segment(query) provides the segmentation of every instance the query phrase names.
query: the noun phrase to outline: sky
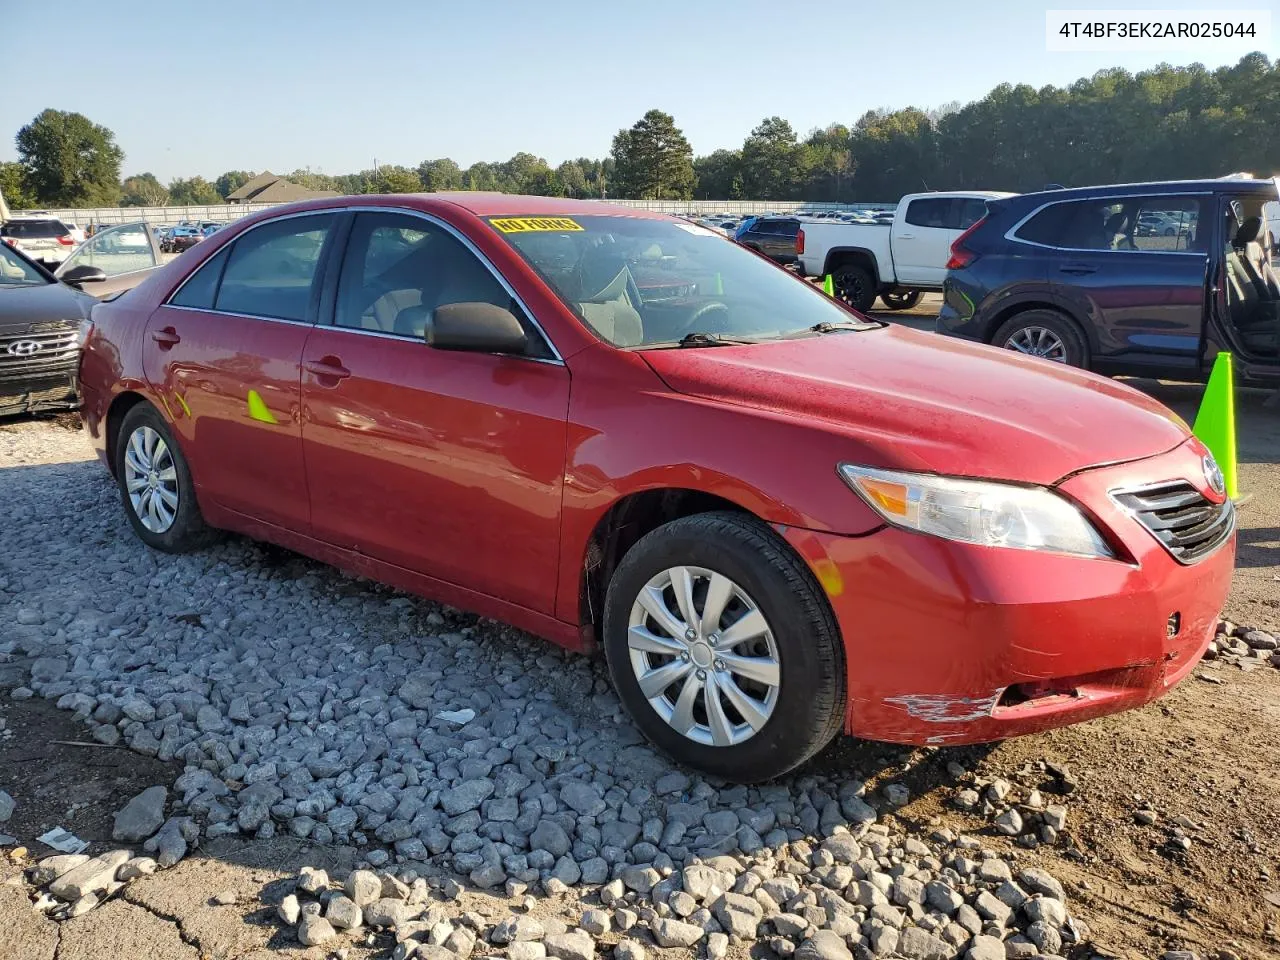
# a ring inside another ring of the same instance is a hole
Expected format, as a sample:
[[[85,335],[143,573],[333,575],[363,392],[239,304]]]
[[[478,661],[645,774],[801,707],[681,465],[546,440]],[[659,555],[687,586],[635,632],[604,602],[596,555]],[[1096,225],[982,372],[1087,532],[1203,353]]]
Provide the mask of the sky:
[[[12,137],[45,107],[79,112],[112,130],[125,153],[124,176],[149,170],[163,181],[198,174],[210,179],[229,169],[346,173],[390,162],[409,166],[447,155],[464,167],[478,160],[501,161],[523,149],[551,161],[607,155],[613,135],[655,107],[672,114],[699,156],[721,147],[736,148],[763,117],[782,115],[800,134],[835,121],[852,125],[866,110],[976,100],[1001,82],[1062,85],[1114,65],[1136,72],[1162,62],[1214,66],[1237,62],[1242,50],[1047,52],[1045,9],[1187,8],[1214,11],[1213,2],[985,0],[980,4],[938,0],[851,0],[787,3],[776,0],[540,0],[353,2],[349,0],[217,0],[213,3],[174,3],[169,0],[63,0],[54,7],[26,0],[0,0],[0,61],[7,81],[0,96],[0,161],[17,159]],[[1280,0],[1227,0],[1231,8],[1270,10],[1280,32]],[[1275,58],[1275,43],[1254,46]]]

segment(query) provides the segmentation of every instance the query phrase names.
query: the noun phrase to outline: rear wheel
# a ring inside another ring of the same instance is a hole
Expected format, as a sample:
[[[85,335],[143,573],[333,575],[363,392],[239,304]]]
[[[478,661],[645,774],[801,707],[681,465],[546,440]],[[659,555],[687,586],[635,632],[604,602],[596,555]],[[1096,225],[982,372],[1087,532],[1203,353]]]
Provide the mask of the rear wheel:
[[[832,275],[834,291],[837,297],[854,309],[860,312],[869,311],[877,296],[874,280],[870,272],[862,267],[851,264],[846,264],[836,268]]]
[[[894,291],[880,294],[880,298],[889,310],[909,310],[918,304],[922,296],[922,291]]]
[[[1084,340],[1073,322],[1062,315],[1050,310],[1036,309],[1017,314],[999,328],[992,344],[1026,354],[1077,367],[1085,367],[1087,363],[1087,353]]]
[[[172,553],[187,552],[207,544],[212,539],[212,531],[205,524],[197,503],[189,469],[166,424],[155,409],[141,402],[126,413],[118,435],[115,453],[116,477],[125,511],[138,537],[153,548]]]
[[[731,781],[756,782],[777,777],[808,760],[831,740],[840,727],[845,708],[845,670],[843,648],[829,605],[809,570],[769,529],[753,519],[730,513],[709,513],[672,521],[646,535],[628,551],[610,582],[605,604],[604,645],[615,688],[642,732],[679,762]]]

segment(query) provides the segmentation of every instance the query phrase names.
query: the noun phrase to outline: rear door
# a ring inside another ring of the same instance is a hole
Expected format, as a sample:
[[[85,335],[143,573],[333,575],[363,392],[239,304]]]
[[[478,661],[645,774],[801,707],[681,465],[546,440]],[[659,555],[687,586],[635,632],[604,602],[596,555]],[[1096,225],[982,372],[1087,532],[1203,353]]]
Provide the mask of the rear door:
[[[951,226],[953,220],[952,197],[919,197],[909,200],[901,219],[893,224],[891,238],[894,273],[899,284],[940,287],[943,281],[951,243],[958,234]]]
[[[431,218],[393,211],[356,213],[333,294],[332,317],[309,333],[302,361],[303,434],[315,535],[336,545],[544,613],[552,614],[556,587],[570,374],[499,277],[452,228]],[[525,320],[533,352],[526,357],[437,350],[425,343],[424,332],[436,307],[456,302],[486,302],[510,308]]]
[[[302,449],[300,398],[300,364],[303,347],[316,314],[320,274],[337,215],[328,211],[267,220],[249,229],[204,262],[150,319],[143,347],[145,373],[180,436],[201,495],[236,513],[303,533],[310,529],[310,511]]]
[[[1198,370],[1204,328],[1212,205],[1206,195],[1153,195],[1091,199],[1050,204],[1017,228],[1016,239],[1043,244],[1055,248],[1049,279],[1055,295],[1089,327],[1093,360],[1104,369],[1110,364],[1149,369],[1152,374]]]

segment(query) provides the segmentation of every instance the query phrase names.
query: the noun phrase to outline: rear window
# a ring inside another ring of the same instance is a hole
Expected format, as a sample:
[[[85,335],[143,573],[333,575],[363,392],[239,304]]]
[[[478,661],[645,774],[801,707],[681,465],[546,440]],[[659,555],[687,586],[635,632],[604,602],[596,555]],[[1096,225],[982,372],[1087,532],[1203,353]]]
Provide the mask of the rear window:
[[[65,225],[58,221],[11,221],[0,228],[0,235],[13,237],[19,239],[55,239],[59,237],[68,236],[70,232]]]
[[[1040,210],[1017,230],[1015,237],[1020,240],[1063,249],[1164,252],[1198,252],[1204,250],[1206,237],[1200,230],[1200,200],[1193,197],[1161,196],[1093,199],[1055,203]]]

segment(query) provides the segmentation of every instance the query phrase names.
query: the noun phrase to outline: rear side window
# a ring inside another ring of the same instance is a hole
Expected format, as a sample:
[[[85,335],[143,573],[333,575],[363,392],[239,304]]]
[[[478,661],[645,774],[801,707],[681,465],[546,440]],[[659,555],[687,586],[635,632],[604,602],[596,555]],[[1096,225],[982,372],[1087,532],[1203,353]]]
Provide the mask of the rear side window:
[[[980,198],[958,198],[953,201],[951,223],[951,229],[966,230],[985,216],[987,211],[986,201]]]
[[[197,269],[168,303],[174,305],[209,310],[213,309],[219,282],[230,249],[225,247]]]
[[[1192,197],[1154,196],[1122,199],[1103,198],[1051,204],[1032,216],[1014,235],[1020,240],[1064,249],[1087,250],[1174,252],[1203,249],[1198,232],[1200,201]]]
[[[272,318],[300,321],[306,320],[323,247],[334,219],[332,214],[290,218],[265,224],[244,234],[235,241],[219,286],[215,303],[215,310]]]
[[[922,198],[910,202],[905,215],[905,221],[909,224],[922,227],[941,228],[947,228],[951,198]]]

